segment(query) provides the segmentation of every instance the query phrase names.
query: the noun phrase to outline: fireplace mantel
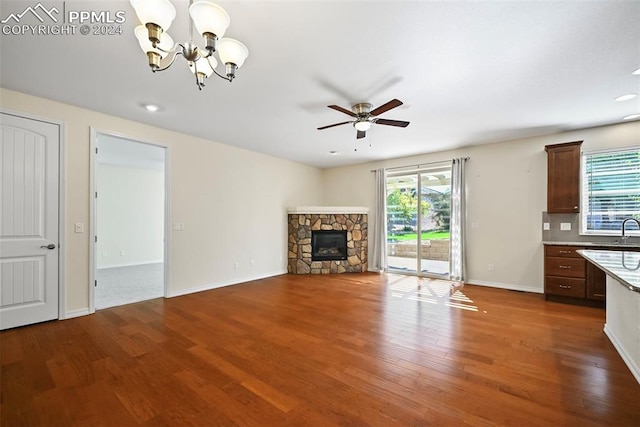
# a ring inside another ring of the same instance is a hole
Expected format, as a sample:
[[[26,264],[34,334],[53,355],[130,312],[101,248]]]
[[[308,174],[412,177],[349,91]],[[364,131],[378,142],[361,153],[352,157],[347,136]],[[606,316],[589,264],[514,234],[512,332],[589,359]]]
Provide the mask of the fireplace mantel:
[[[366,207],[351,207],[329,206],[308,206],[306,207],[295,207],[287,209],[287,214],[368,214],[369,209]]]

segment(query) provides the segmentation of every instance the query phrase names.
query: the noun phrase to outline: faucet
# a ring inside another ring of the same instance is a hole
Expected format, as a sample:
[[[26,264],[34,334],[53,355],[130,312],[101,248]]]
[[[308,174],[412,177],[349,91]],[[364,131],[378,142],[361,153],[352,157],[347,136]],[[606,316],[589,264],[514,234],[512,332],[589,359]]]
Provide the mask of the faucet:
[[[622,223],[621,230],[622,235],[621,238],[622,243],[624,244],[626,243],[629,236],[625,236],[625,227],[627,222],[630,221],[635,221],[638,226],[639,229],[640,227],[640,221],[634,218],[630,217],[625,219],[624,219]]]

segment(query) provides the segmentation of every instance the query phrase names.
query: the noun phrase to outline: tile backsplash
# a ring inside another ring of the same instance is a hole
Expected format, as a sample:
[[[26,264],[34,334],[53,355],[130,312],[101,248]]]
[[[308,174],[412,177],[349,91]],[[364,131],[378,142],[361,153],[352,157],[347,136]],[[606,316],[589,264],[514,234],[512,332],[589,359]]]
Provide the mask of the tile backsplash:
[[[543,211],[541,228],[543,241],[572,242],[610,243],[617,242],[620,238],[620,234],[613,236],[580,235],[579,228],[580,215],[571,213],[569,214],[550,214]],[[629,237],[628,243],[640,244],[640,237]],[[549,230],[544,230],[544,223],[549,223]],[[561,228],[568,228],[562,224],[570,224],[570,230],[564,230]]]

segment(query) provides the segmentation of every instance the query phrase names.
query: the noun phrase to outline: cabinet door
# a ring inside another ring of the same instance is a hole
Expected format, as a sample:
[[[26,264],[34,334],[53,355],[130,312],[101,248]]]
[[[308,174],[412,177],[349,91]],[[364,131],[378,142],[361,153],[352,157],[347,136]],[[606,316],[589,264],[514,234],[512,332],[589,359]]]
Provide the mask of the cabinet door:
[[[569,143],[546,146],[548,162],[547,203],[547,209],[548,213],[578,213],[580,202],[580,153],[581,141]]]
[[[569,277],[585,279],[586,266],[587,262],[583,259],[570,258],[546,257],[545,260],[545,275],[548,276]]]
[[[586,290],[588,299],[605,301],[606,293],[606,275],[602,270],[590,262],[586,262]]]
[[[545,280],[545,294],[547,294],[577,298],[585,298],[586,291],[585,290],[585,280],[583,279],[560,277],[547,276]]]

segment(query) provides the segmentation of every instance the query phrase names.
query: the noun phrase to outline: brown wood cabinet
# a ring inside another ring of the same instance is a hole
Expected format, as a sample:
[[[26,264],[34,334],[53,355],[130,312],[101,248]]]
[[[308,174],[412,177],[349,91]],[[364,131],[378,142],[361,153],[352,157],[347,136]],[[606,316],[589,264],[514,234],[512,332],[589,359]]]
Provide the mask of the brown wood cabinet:
[[[582,141],[576,141],[567,143],[550,145],[544,146],[547,153],[548,167],[547,190],[547,213],[578,213],[580,204],[580,152]]]
[[[606,293],[606,275],[603,270],[600,269],[590,262],[587,262],[586,279],[586,284],[587,298],[593,300],[597,300],[604,301]]]
[[[545,246],[545,261],[544,265],[545,277],[545,296],[552,295],[585,299],[586,297],[586,260],[579,255],[576,251],[585,248],[572,246]]]
[[[620,247],[612,247],[552,245],[546,245],[544,249],[545,254],[544,261],[544,276],[545,298],[557,301],[602,306],[606,298],[606,276],[603,271],[579,255],[576,251],[582,249],[640,251],[638,248]]]

